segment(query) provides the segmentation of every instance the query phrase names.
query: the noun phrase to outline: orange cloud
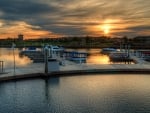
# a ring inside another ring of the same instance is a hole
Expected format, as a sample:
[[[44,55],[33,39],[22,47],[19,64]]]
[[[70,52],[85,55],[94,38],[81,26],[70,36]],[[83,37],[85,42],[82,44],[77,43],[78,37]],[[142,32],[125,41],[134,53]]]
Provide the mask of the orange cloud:
[[[53,33],[54,32],[48,32],[50,31],[43,30],[38,26],[33,26],[21,21],[21,23],[19,20],[18,22],[14,22],[9,25],[5,24],[7,23],[1,22],[0,23],[0,38],[13,38],[17,37],[17,35],[21,33],[22,34],[25,36],[25,39],[32,38],[32,39],[37,38],[43,38],[41,37],[48,38],[56,38],[61,36],[61,35]]]

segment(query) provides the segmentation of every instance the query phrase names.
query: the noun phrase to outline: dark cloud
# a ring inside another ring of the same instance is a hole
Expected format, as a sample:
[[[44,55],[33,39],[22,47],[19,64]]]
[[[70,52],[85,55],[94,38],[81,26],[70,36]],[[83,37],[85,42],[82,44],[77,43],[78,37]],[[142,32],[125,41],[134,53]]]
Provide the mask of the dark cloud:
[[[30,24],[34,23],[38,24],[36,23],[47,20],[47,18],[41,16],[46,15],[54,15],[51,13],[57,12],[58,9],[55,7],[47,5],[49,4],[35,2],[31,0],[1,0],[0,3],[0,10],[3,14],[0,17],[2,19],[10,21],[24,21],[29,23]]]
[[[124,37],[122,36],[127,36],[129,38],[133,38],[134,36],[138,36],[137,35],[136,31],[132,31],[128,30],[126,31],[115,32],[117,33],[114,32],[112,35],[117,36]]]
[[[144,25],[146,26],[141,26],[131,27],[127,28],[130,30],[137,31],[147,30],[150,30],[150,25]]]
[[[74,28],[73,26],[73,28],[69,27],[70,28],[66,27],[61,28],[59,27],[58,29],[54,28],[56,29],[52,28],[51,30],[55,32],[56,34],[57,32],[63,34],[65,33],[66,34],[70,36],[74,36],[85,35],[88,33],[81,30],[83,29]],[[58,31],[59,31],[60,32],[58,32]]]
[[[13,14],[18,15],[16,14],[21,15],[36,15],[40,13],[46,13],[55,11],[56,9],[52,7],[49,7],[47,4],[34,2],[27,0],[28,1],[22,0],[1,0],[0,3],[0,10],[5,13],[9,16],[9,14]]]
[[[144,26],[138,26],[126,28],[128,29],[124,31],[125,30],[120,30],[120,31],[118,30],[120,29],[116,30],[118,29],[113,29],[117,31],[118,31],[120,32],[118,32],[115,33],[115,32],[112,34],[114,35],[118,36],[116,35],[121,36],[127,36],[131,38],[132,37],[134,37],[140,34],[141,35],[146,35],[148,34],[144,34],[145,31],[149,31],[150,30],[150,26],[149,25],[145,26],[147,25]],[[143,33],[142,33],[142,32],[143,32]]]

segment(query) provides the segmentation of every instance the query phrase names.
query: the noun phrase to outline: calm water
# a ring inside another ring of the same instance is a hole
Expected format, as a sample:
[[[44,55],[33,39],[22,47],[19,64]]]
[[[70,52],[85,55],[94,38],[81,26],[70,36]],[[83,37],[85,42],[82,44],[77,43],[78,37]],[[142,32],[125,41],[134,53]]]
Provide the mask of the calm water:
[[[4,61],[5,68],[6,67],[10,68],[13,67],[14,63],[13,49],[11,48],[0,48],[0,61]],[[33,62],[27,57],[23,56],[21,56],[23,57],[19,56],[19,52],[20,50],[16,48],[14,52],[15,57],[16,67],[21,67],[29,64]]]
[[[97,75],[79,76],[75,76],[55,78],[51,78],[47,80],[39,79],[19,81],[14,82],[0,83],[0,113],[150,113],[150,75],[140,75]]]

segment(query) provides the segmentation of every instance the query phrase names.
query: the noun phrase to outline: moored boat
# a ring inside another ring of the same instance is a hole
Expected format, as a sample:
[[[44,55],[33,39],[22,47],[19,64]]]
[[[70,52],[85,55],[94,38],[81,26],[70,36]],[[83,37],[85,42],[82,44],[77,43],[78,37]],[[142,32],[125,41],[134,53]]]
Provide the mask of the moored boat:
[[[134,60],[130,58],[126,52],[113,52],[109,54],[110,61],[115,62],[132,62]]]
[[[37,54],[41,53],[41,50],[36,48],[37,47],[31,47],[33,46],[27,48],[23,48],[20,52],[20,55],[26,55],[29,56],[27,55]]]
[[[82,52],[72,51],[64,51],[63,54],[67,60],[73,61],[77,63],[85,63],[86,62],[87,54],[86,52]]]
[[[64,48],[62,47],[50,45],[48,45],[48,49],[49,47],[52,51],[53,52],[57,52],[64,51]]]
[[[102,54],[110,54],[112,52],[116,52],[118,50],[114,48],[103,48],[101,51]]]

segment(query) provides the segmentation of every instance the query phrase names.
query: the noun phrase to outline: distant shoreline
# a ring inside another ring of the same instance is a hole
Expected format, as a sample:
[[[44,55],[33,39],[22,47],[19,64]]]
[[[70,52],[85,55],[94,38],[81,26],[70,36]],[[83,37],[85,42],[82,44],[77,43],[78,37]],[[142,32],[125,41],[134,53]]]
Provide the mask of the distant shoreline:
[[[97,49],[100,48],[98,49],[102,48],[106,48],[111,46],[62,46],[65,48],[79,49]],[[131,49],[150,49],[150,47],[143,47],[145,46],[141,47],[132,47],[131,45]],[[16,46],[16,48],[22,48],[26,47],[27,48],[32,46],[33,45],[29,46]],[[11,48],[11,46],[6,46],[8,45],[4,46],[1,46],[0,44],[0,48]],[[121,47],[117,46],[112,46],[110,47],[118,49]],[[34,46],[32,47],[41,48],[41,46],[40,46]]]

